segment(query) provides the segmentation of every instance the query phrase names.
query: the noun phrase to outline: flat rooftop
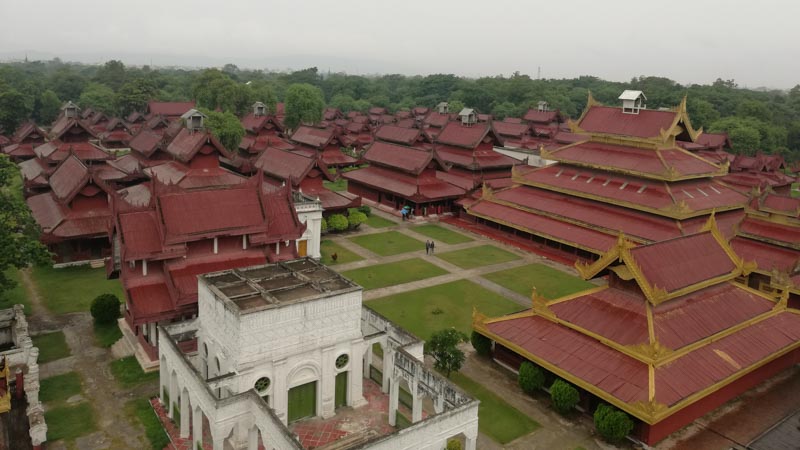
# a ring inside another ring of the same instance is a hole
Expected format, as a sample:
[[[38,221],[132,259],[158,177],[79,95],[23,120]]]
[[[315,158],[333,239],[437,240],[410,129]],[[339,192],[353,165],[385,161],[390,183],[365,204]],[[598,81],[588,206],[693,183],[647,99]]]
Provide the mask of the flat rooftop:
[[[310,258],[303,258],[284,262],[216,272],[200,276],[207,284],[224,301],[229,302],[242,313],[248,313],[330,296],[336,294],[362,289],[361,287],[332,270]]]

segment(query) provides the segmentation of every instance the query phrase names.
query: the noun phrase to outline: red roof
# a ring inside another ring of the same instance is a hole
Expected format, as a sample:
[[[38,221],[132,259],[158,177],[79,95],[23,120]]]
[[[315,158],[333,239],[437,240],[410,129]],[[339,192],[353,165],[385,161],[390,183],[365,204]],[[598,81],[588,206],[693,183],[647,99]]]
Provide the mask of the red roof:
[[[297,186],[308,173],[315,165],[315,158],[305,156],[299,153],[281,150],[276,148],[269,147],[261,153],[254,163],[255,167],[262,169],[266,174],[281,180],[289,180],[292,186]]]
[[[98,138],[97,134],[90,126],[79,120],[62,116],[53,126],[50,131],[52,140],[56,140],[60,139],[69,133],[70,134],[87,134],[89,138]]]
[[[508,122],[500,122],[496,121],[492,123],[493,130],[499,135],[506,137],[515,137],[520,138],[529,132],[530,128],[528,124]]]
[[[438,135],[436,139],[437,143],[461,147],[469,149],[473,149],[486,139],[494,139],[494,135],[491,132],[491,125],[485,122],[481,122],[470,126],[464,125],[459,122],[449,122]]]
[[[19,126],[11,138],[11,141],[17,143],[22,143],[32,134],[36,134],[36,141],[43,140],[45,135],[44,131],[39,128],[33,121],[26,121]]]
[[[122,258],[126,261],[140,259],[145,259],[162,250],[162,241],[155,212],[151,210],[119,214],[118,218],[119,222],[124,254]]]
[[[442,160],[470,170],[485,169],[510,169],[512,166],[520,163],[520,161],[492,150],[468,150],[461,148],[438,145],[435,148],[438,155]]]
[[[637,114],[624,113],[622,108],[592,105],[578,124],[583,131],[647,138],[648,137],[659,137],[662,130],[669,130],[674,122],[678,113],[674,111],[664,111],[643,109]]]
[[[705,177],[720,173],[720,168],[710,162],[678,148],[656,150],[587,141],[564,147],[551,153],[547,158],[572,164],[587,166],[613,171],[631,173],[652,178],[663,179],[670,179],[676,177]]]
[[[129,306],[132,310],[135,325],[139,325],[156,320],[161,319],[164,313],[171,312],[174,308],[172,303],[167,285],[161,281],[161,283],[151,284],[133,287],[127,290],[129,300]]]
[[[265,222],[264,213],[257,191],[252,189],[245,189],[207,190],[159,195],[158,199],[160,212],[165,229],[167,235],[175,238],[209,234],[255,227]]]
[[[56,140],[34,147],[34,151],[39,158],[53,162],[65,160],[71,153],[82,161],[100,161],[113,159],[113,156],[93,144],[89,142],[74,142],[66,143]]]
[[[378,190],[392,193],[415,202],[459,197],[465,195],[465,190],[444,181],[434,176],[414,176],[378,166],[369,167],[347,172],[342,175],[351,182],[363,184]]]
[[[773,193],[767,193],[760,203],[760,207],[763,208],[788,214],[790,216],[797,217],[800,210],[800,199],[787,196],[778,195]]]
[[[775,242],[800,248],[800,227],[760,220],[752,217],[746,217],[739,226],[739,230],[741,234],[752,238],[769,242]]]
[[[419,138],[422,132],[418,129],[408,128],[392,125],[383,125],[376,131],[375,138],[380,140],[412,146]]]
[[[423,124],[429,126],[438,128],[442,128],[448,123],[450,119],[448,114],[441,114],[437,112],[433,112],[428,114],[423,121]]]
[[[770,244],[742,237],[736,237],[731,240],[731,245],[735,252],[746,261],[755,261],[759,271],[766,272],[772,272],[773,269],[783,272],[792,272],[800,260],[800,251],[793,249]]]
[[[47,185],[47,180],[45,176],[46,172],[46,168],[44,167],[39,159],[34,158],[19,163],[18,165],[25,184],[32,184]]]
[[[631,249],[630,253],[644,276],[651,286],[663,289],[669,293],[721,276],[731,274],[737,267],[725,250],[714,237],[711,232],[705,232],[642,246]]]
[[[321,159],[324,164],[330,166],[352,165],[357,163],[359,161],[357,159],[345,154],[338,148],[328,148],[323,151],[321,155]]]
[[[10,156],[18,158],[28,158],[35,157],[36,155],[33,149],[34,144],[30,143],[25,144],[16,144],[6,145],[2,147],[2,152]],[[0,147],[4,143],[0,142]]]
[[[150,115],[161,115],[167,117],[179,117],[191,109],[196,108],[196,102],[193,101],[189,102],[166,102],[150,101],[148,104],[147,110]]]
[[[730,140],[727,133],[710,133],[704,132],[697,136],[696,143],[710,149],[723,149],[732,147]]]
[[[89,170],[76,156],[70,156],[62,162],[49,178],[50,185],[54,194],[59,201],[66,203],[70,202],[86,184],[90,178]]]
[[[364,157],[368,162],[391,168],[395,168],[415,175],[420,173],[435,159],[435,152],[415,148],[376,141],[369,148]],[[437,164],[441,167],[441,163]]]
[[[303,125],[298,127],[291,137],[292,141],[312,147],[320,149],[328,145],[334,137],[334,130],[329,128],[322,129]]]
[[[201,131],[192,131],[183,127],[180,132],[170,143],[166,148],[166,152],[182,162],[188,162],[199,152],[207,154],[217,151],[225,157],[231,157],[230,153],[209,132]]]
[[[268,121],[269,117],[265,115],[261,115],[257,116],[252,112],[242,118],[241,122],[246,131],[253,133],[258,133],[264,126]]]
[[[558,121],[559,117],[559,113],[558,110],[548,111],[541,111],[533,109],[529,109],[524,116],[523,120],[530,122],[534,122],[543,124],[547,124]]]

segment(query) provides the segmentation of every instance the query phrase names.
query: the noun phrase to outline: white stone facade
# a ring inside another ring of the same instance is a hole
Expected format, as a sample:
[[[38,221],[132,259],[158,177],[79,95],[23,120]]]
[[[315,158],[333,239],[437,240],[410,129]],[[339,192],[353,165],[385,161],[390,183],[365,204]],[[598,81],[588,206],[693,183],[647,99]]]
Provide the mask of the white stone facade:
[[[322,215],[323,209],[321,203],[318,199],[314,199],[297,191],[294,195],[294,205],[300,222],[306,224],[307,228],[303,235],[296,241],[299,256],[303,257],[306,256],[317,259],[321,259],[321,247],[320,249]],[[302,248],[305,244],[306,255],[302,254]]]
[[[347,372],[346,406],[357,408],[365,403],[362,388],[364,378],[369,376],[374,343],[383,347],[383,390],[390,395],[389,424],[394,426],[400,385],[408,386],[413,398],[412,426],[387,435],[370,437],[369,442],[357,444],[357,448],[396,449],[444,449],[449,438],[462,435],[468,450],[474,450],[478,431],[477,402],[441,377],[427,370],[422,361],[423,343],[371,310],[362,306],[362,289],[329,269],[308,259],[257,267],[206,275],[199,278],[198,299],[199,314],[197,319],[159,328],[161,399],[181,397],[178,403],[171,400],[167,408],[170,418],[174,415],[173,404],[180,408],[182,437],[188,437],[190,416],[196,430],[202,427],[202,415],[208,419],[214,448],[255,449],[259,438],[268,449],[299,449],[303,446],[287,427],[289,419],[289,392],[294,387],[316,381],[316,414],[324,419],[335,415],[336,377],[341,372]],[[430,397],[435,410],[422,420],[422,397]],[[269,378],[269,387],[257,391],[256,381]],[[196,351],[180,350],[196,340]],[[193,433],[194,446],[202,439],[199,433]]]

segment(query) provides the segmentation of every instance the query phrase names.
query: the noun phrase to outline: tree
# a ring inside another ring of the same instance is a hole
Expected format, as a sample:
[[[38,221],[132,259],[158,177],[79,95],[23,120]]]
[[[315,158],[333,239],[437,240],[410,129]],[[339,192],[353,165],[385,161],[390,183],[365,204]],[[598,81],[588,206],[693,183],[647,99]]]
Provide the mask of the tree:
[[[551,400],[554,407],[560,414],[565,414],[572,410],[577,404],[580,398],[579,393],[575,387],[563,380],[557,379],[550,388]]]
[[[80,96],[79,100],[79,104],[83,109],[90,108],[112,116],[116,114],[116,95],[112,89],[106,85],[92,82],[88,84]]]
[[[328,228],[328,224],[326,219],[324,218],[322,218],[321,223],[321,232],[323,233],[327,232]]]
[[[90,313],[97,324],[108,324],[112,323],[120,317],[120,301],[117,296],[108,293],[97,296],[92,302],[90,306]]]
[[[367,216],[363,213],[358,211],[358,210],[354,208],[349,212],[348,219],[349,227],[352,229],[356,229],[363,223],[367,221]]]
[[[125,83],[120,89],[117,96],[117,104],[118,112],[124,117],[135,111],[144,112],[148,102],[155,97],[158,90],[156,85],[150,80],[145,78],[138,78]]]
[[[492,347],[490,339],[475,331],[472,331],[470,338],[471,343],[473,347],[479,355],[484,356],[489,356],[491,353]]]
[[[336,232],[340,231],[344,231],[348,229],[349,223],[347,219],[344,215],[340,214],[334,214],[329,217],[327,222],[328,228],[332,231]]]
[[[526,393],[531,395],[543,387],[545,380],[545,376],[541,368],[527,361],[526,361],[521,364],[518,375],[518,383],[521,389]]]
[[[607,441],[613,444],[619,443],[633,430],[634,424],[630,417],[624,412],[617,409],[612,406],[602,403],[597,408],[593,416],[596,428],[602,437]]]
[[[88,82],[86,78],[72,71],[68,67],[64,67],[53,74],[50,81],[51,88],[55,91],[59,98],[65,101],[77,101],[81,93]]]
[[[38,229],[30,213],[29,209],[22,199],[21,193],[18,186],[12,182],[19,174],[17,167],[8,159],[7,155],[0,154],[0,298],[16,285],[7,275],[9,269],[26,267],[32,264],[45,264],[50,262],[50,256],[46,249],[38,240]]]
[[[26,103],[26,97],[15,89],[5,86],[0,83],[0,128],[9,134],[13,133],[24,120],[29,117],[33,108]]]
[[[109,60],[96,72],[94,79],[97,83],[101,83],[115,91],[119,90],[124,83],[126,76],[124,64],[118,60]]]
[[[351,111],[356,110],[355,105],[356,107],[355,101],[352,96],[347,95],[337,94],[332,97],[329,103],[330,107],[336,108],[345,113]]]
[[[200,111],[206,115],[205,125],[208,129],[220,142],[226,148],[232,152],[237,152],[240,143],[246,132],[240,121],[235,115],[230,112],[219,112],[201,108]]]
[[[466,336],[455,328],[451,328],[438,331],[432,335],[430,340],[424,344],[424,353],[434,358],[434,367],[438,370],[444,372],[448,379],[452,372],[460,370],[465,360],[465,355],[458,347],[459,343],[466,341]]]
[[[318,122],[322,119],[322,112],[325,107],[322,93],[320,89],[314,86],[307,84],[292,84],[287,91],[285,101],[285,116],[284,121],[287,127],[294,130],[299,124],[312,124]]]
[[[45,90],[41,96],[40,101],[39,115],[38,119],[40,123],[46,124],[51,123],[55,120],[59,113],[62,103],[55,92],[51,90]]]

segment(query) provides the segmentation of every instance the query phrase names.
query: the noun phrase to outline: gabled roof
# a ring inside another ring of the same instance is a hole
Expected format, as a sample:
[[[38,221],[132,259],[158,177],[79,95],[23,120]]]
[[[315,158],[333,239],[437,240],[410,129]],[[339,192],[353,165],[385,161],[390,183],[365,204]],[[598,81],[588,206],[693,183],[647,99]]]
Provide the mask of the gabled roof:
[[[560,114],[558,110],[544,111],[540,111],[536,109],[529,109],[523,117],[523,120],[530,122],[534,122],[540,124],[547,124],[559,121],[560,117]]]
[[[290,139],[295,142],[309,146],[314,148],[321,149],[328,145],[332,141],[335,136],[333,128],[326,128],[322,129],[304,125],[300,125],[292,135]]]
[[[183,128],[167,147],[165,151],[180,161],[187,162],[191,160],[198,152],[204,151],[217,151],[225,157],[231,157],[230,153],[211,133],[203,131],[193,131]]]
[[[610,267],[622,279],[635,279],[648,301],[655,305],[709,286],[733,279],[741,275],[746,275],[756,268],[756,264],[752,262],[746,263],[734,252],[723,235],[719,232],[712,214],[703,230],[699,233],[646,245],[637,246],[627,241],[621,233],[616,245],[594,262],[587,264],[576,261],[576,268],[583,277],[587,279],[594,276],[602,270]],[[610,266],[618,260],[622,262],[622,266]]]
[[[359,183],[380,191],[389,192],[415,202],[434,201],[449,198],[457,198],[465,195],[465,190],[447,182],[430,173],[420,176],[416,176],[405,172],[401,172],[377,165],[343,173],[343,177],[354,183]]]
[[[49,179],[49,183],[55,196],[60,202],[69,203],[87,183],[90,179],[90,171],[75,155],[71,155],[60,163]]]
[[[130,123],[137,123],[143,121],[145,121],[145,118],[143,114],[137,111],[133,111],[127,116],[126,121]]]
[[[241,120],[242,125],[247,132],[255,134],[259,132],[266,124],[269,120],[269,115],[255,115],[252,111],[250,113],[244,116]]]
[[[160,146],[162,138],[161,134],[160,134],[148,129],[143,129],[130,140],[129,145],[131,149],[147,157],[151,156]]]
[[[495,121],[491,124],[496,134],[502,137],[509,137],[520,138],[529,132],[530,128],[528,124],[519,123],[517,122]]]
[[[369,163],[400,170],[411,174],[418,175],[432,162],[436,163],[437,168],[444,170],[448,170],[449,166],[439,159],[435,151],[425,150],[407,146],[403,146],[380,141],[376,141],[369,148],[364,157]]]
[[[113,156],[102,149],[89,142],[62,142],[57,140],[53,140],[38,146],[33,149],[37,157],[50,162],[62,161],[72,154],[82,161],[100,161],[113,159]]]
[[[51,139],[56,140],[61,139],[66,134],[75,128],[79,128],[89,135],[93,138],[97,138],[98,136],[96,132],[91,127],[80,120],[72,118],[67,118],[66,116],[62,116],[53,126],[50,131]]]
[[[442,160],[452,164],[469,170],[486,169],[509,169],[515,165],[520,161],[492,150],[473,150],[471,151],[460,148],[442,145],[437,145],[435,149],[438,155]]]
[[[445,126],[450,120],[449,114],[441,114],[437,112],[432,112],[427,115],[423,121],[424,125],[433,127],[437,128],[441,128]]]
[[[418,140],[421,135],[421,131],[419,129],[411,128],[406,128],[394,125],[390,125],[386,124],[379,127],[375,134],[375,138],[379,140],[400,144],[411,146]]]
[[[11,138],[11,142],[12,141],[16,143],[21,143],[33,133],[37,134],[39,137],[44,138],[45,132],[40,128],[32,121],[26,121],[18,127]]]
[[[272,147],[267,147],[258,157],[254,163],[255,167],[260,168],[265,174],[281,180],[288,180],[292,186],[298,186],[315,165],[316,158],[307,156],[296,152],[287,151]]]
[[[149,101],[147,109],[149,115],[162,115],[168,117],[178,117],[185,113],[196,106],[196,102],[193,101],[189,102],[167,102]]]
[[[488,122],[481,122],[468,126],[464,125],[459,122],[449,122],[436,137],[436,142],[442,144],[455,146],[469,149],[473,149],[486,139],[490,139],[496,142],[498,141]]]

